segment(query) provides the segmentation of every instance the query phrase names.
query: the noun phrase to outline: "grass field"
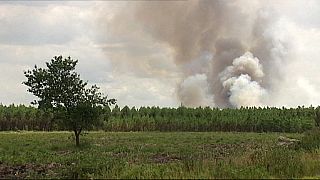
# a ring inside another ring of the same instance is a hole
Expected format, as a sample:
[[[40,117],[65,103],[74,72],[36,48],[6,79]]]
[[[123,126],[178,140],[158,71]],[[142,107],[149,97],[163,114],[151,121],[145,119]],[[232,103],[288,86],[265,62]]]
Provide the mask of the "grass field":
[[[320,177],[320,149],[309,151],[297,148],[277,147],[277,140],[280,135],[298,139],[302,138],[303,134],[263,133],[251,133],[199,132],[195,133],[187,132],[166,133],[160,132],[129,132],[125,133],[115,132],[91,132],[81,137],[81,147],[75,148],[72,133],[66,132],[1,132],[0,137],[0,178],[122,178],[285,178]]]

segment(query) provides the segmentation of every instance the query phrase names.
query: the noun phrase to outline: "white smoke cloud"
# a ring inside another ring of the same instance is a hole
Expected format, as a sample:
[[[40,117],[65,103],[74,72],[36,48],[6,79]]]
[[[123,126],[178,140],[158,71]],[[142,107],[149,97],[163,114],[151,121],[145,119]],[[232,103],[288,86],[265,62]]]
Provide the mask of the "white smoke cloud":
[[[241,56],[240,57],[233,60],[232,65],[233,66],[228,66],[224,71],[219,74],[221,81],[224,81],[231,77],[238,76],[242,74],[247,74],[254,78],[255,79],[261,79],[264,75],[262,68],[262,66],[259,62],[259,59],[253,56],[254,55],[250,52],[247,52]]]
[[[260,106],[264,104],[263,101],[267,93],[266,90],[261,87],[256,81],[252,81],[250,76],[246,74],[244,76],[243,74],[238,77],[234,77],[230,78],[223,82],[223,86],[228,89],[229,95],[229,100],[232,106],[236,107],[247,106]]]
[[[180,85],[178,90],[178,94],[180,97],[183,105],[190,107],[194,107],[203,106],[201,107],[208,106],[214,106],[213,100],[213,96],[209,94],[209,89],[207,80],[207,76],[204,74],[195,74],[195,75],[187,77]]]
[[[259,62],[259,59],[253,56],[253,54],[249,52],[245,52],[242,56],[234,59],[231,66],[227,66],[224,71],[219,74],[222,85],[224,91],[227,95],[229,102],[233,107],[250,106],[260,106],[264,104],[263,100],[267,93],[265,89],[258,83],[264,75],[262,66]]]

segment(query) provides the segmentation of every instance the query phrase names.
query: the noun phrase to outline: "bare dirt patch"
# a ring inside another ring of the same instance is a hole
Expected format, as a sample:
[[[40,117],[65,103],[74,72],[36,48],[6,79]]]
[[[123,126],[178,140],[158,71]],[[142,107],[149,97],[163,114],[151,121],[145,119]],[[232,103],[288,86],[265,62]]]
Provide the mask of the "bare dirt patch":
[[[21,165],[9,165],[0,163],[0,179],[12,178],[14,179],[18,178],[19,179],[27,178],[28,174],[32,173],[34,174],[45,175],[50,171],[61,166],[62,165],[58,163],[42,164],[34,164],[30,163]]]
[[[156,163],[168,163],[172,162],[179,161],[182,159],[178,157],[173,155],[165,154],[154,154],[156,155],[152,156],[152,161]]]

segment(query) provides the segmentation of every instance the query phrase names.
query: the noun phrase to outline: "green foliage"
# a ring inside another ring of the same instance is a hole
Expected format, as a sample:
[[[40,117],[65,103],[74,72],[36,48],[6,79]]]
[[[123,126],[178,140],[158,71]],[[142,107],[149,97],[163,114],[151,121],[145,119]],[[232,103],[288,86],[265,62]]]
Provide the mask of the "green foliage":
[[[318,127],[316,127],[306,132],[301,141],[299,146],[303,148],[303,149],[312,150],[320,148],[320,128]]]
[[[314,127],[314,118],[315,110],[313,107],[303,108],[292,108],[288,109],[284,108],[243,108],[237,109],[197,108],[196,109],[183,107],[176,108],[142,107],[138,109],[134,108],[121,108],[116,105],[111,111],[110,106],[98,106],[93,109],[89,108],[86,104],[82,104],[78,109],[70,109],[70,116],[74,119],[78,119],[82,116],[84,117],[81,126],[86,126],[88,130],[125,131],[233,131],[256,132],[302,132],[310,130]],[[0,130],[43,130],[47,131],[54,130],[68,130],[73,123],[72,121],[66,121],[72,123],[66,126],[64,119],[66,115],[62,110],[59,115],[56,111],[53,118],[53,111],[45,111],[31,107],[26,107],[22,105],[18,106],[0,106]],[[94,116],[95,122],[92,124],[86,124],[90,116]]]
[[[0,105],[0,131],[32,130],[39,131],[50,131],[54,129],[55,129],[53,121],[53,115],[51,112],[45,111],[29,106],[29,107],[22,105],[17,106],[13,105],[7,106]]]
[[[38,104],[40,108],[65,107],[69,107],[73,106],[78,102],[82,100],[84,88],[87,84],[80,79],[80,75],[74,72],[78,60],[73,60],[69,57],[65,59],[61,56],[55,56],[51,61],[46,63],[47,68],[38,68],[36,65],[33,70],[28,70],[24,72],[27,79],[28,80],[22,83],[29,87],[28,92],[30,92],[39,98],[39,100],[32,103],[34,104]]]
[[[231,131],[264,132],[303,132],[310,129],[314,126],[313,121],[313,117],[315,111],[313,107],[306,108],[302,107],[286,109],[287,108],[268,108],[270,107],[260,108],[253,107],[247,108],[234,109],[202,108],[190,108],[182,107],[176,108],[142,107],[136,111],[134,107],[131,111],[128,107],[120,109],[117,105],[112,111],[111,116],[104,124],[104,129],[108,131],[151,131],[155,130],[160,131]]]
[[[80,75],[75,72],[75,67],[78,61],[74,60],[69,57],[64,59],[62,56],[55,56],[51,61],[46,63],[47,68],[38,68],[36,65],[33,70],[30,70],[23,72],[28,80],[22,83],[29,87],[28,91],[32,93],[40,99],[36,101],[32,104],[38,104],[40,109],[52,111],[58,116],[66,129],[74,131],[76,139],[76,144],[79,145],[79,136],[83,129],[90,129],[90,127],[98,123],[101,115],[102,106],[104,106],[115,103],[115,99],[108,99],[99,92],[99,88],[95,85],[90,88],[86,88],[87,83],[80,79]]]

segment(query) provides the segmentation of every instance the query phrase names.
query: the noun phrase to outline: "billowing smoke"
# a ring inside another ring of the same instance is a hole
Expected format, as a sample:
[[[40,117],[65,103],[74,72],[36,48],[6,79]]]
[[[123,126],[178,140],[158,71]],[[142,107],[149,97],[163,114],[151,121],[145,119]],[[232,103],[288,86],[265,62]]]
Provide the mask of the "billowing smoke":
[[[201,105],[211,105],[209,102],[213,101],[218,107],[262,105],[261,98],[265,91],[260,84],[268,85],[268,78],[262,79],[264,75],[258,59],[252,56],[256,56],[263,61],[266,65],[272,63],[272,58],[270,54],[272,47],[272,41],[265,32],[271,21],[268,14],[262,8],[253,12],[258,15],[251,18],[251,13],[240,10],[246,2],[238,1],[214,1],[198,0],[200,1],[166,3],[160,2],[151,2],[137,4],[134,11],[137,19],[156,40],[166,43],[173,49],[175,60],[178,66],[181,67],[185,79],[179,86],[178,96],[182,103],[188,106]],[[190,77],[205,73],[208,78],[205,84],[197,88],[204,88],[201,93],[193,87],[199,86],[198,81],[190,81]],[[211,54],[209,62],[206,66],[187,68],[190,64],[200,63],[204,54]],[[208,100],[202,97],[213,98]],[[189,86],[184,86],[187,81]],[[248,53],[245,51],[250,51],[254,54]],[[205,95],[194,95],[208,93]],[[272,71],[278,71],[273,68]],[[208,84],[208,92],[206,89]]]
[[[214,105],[213,101],[213,97],[209,95],[209,89],[207,81],[207,78],[205,74],[195,74],[197,75],[190,76],[185,79],[184,80],[180,85],[178,89],[178,93],[182,102],[183,105],[186,104],[191,107],[206,106],[210,105],[210,107]]]
[[[243,74],[238,77],[233,77],[223,82],[223,84],[224,88],[228,89],[228,94],[230,95],[229,100],[232,105],[237,107],[246,106],[259,106],[263,105],[263,99],[266,94],[266,92],[256,81],[252,81],[250,76],[246,75],[248,74],[243,75]]]
[[[245,54],[238,58],[234,59],[231,66],[226,67],[224,71],[219,74],[220,78],[225,94],[229,97],[229,101],[231,105],[235,107],[246,106],[260,106],[264,104],[263,99],[266,95],[266,91],[259,83],[264,75],[263,71],[262,66],[257,58],[253,57],[253,56],[250,52],[246,52]]]
[[[294,92],[298,90],[290,80],[290,76],[298,76],[289,69],[291,64],[297,64],[299,57],[305,57],[306,52],[302,52],[302,48],[292,41],[298,40],[294,33],[306,34],[299,30],[293,31],[296,26],[288,24],[282,13],[287,13],[287,17],[291,17],[293,12],[300,8],[298,1],[270,1],[258,1],[240,0],[236,1],[214,0],[195,0],[191,1],[152,1],[128,3],[125,10],[113,18],[114,31],[128,34],[132,33],[137,38],[152,39],[151,43],[168,47],[179,71],[180,80],[177,86],[177,95],[182,104],[190,107],[213,105],[220,107],[230,107],[272,105],[294,105],[305,100],[291,102],[290,97],[284,92],[288,90]],[[301,75],[302,82],[309,82],[311,76]],[[311,100],[304,103],[318,102]],[[128,29],[129,25],[136,30]],[[294,8],[290,11],[286,7]],[[305,87],[300,88],[306,92]],[[167,70],[164,74],[171,73]],[[150,67],[148,71],[153,71]]]
[[[256,80],[261,80],[261,79],[264,75],[263,71],[262,66],[259,62],[259,58],[258,60],[255,56],[254,58],[252,54],[253,53],[247,52],[245,54],[238,58],[234,59],[231,66],[226,67],[224,71],[220,73],[220,78],[222,82],[223,82],[232,77],[241,75],[242,74],[247,74],[254,78]]]

